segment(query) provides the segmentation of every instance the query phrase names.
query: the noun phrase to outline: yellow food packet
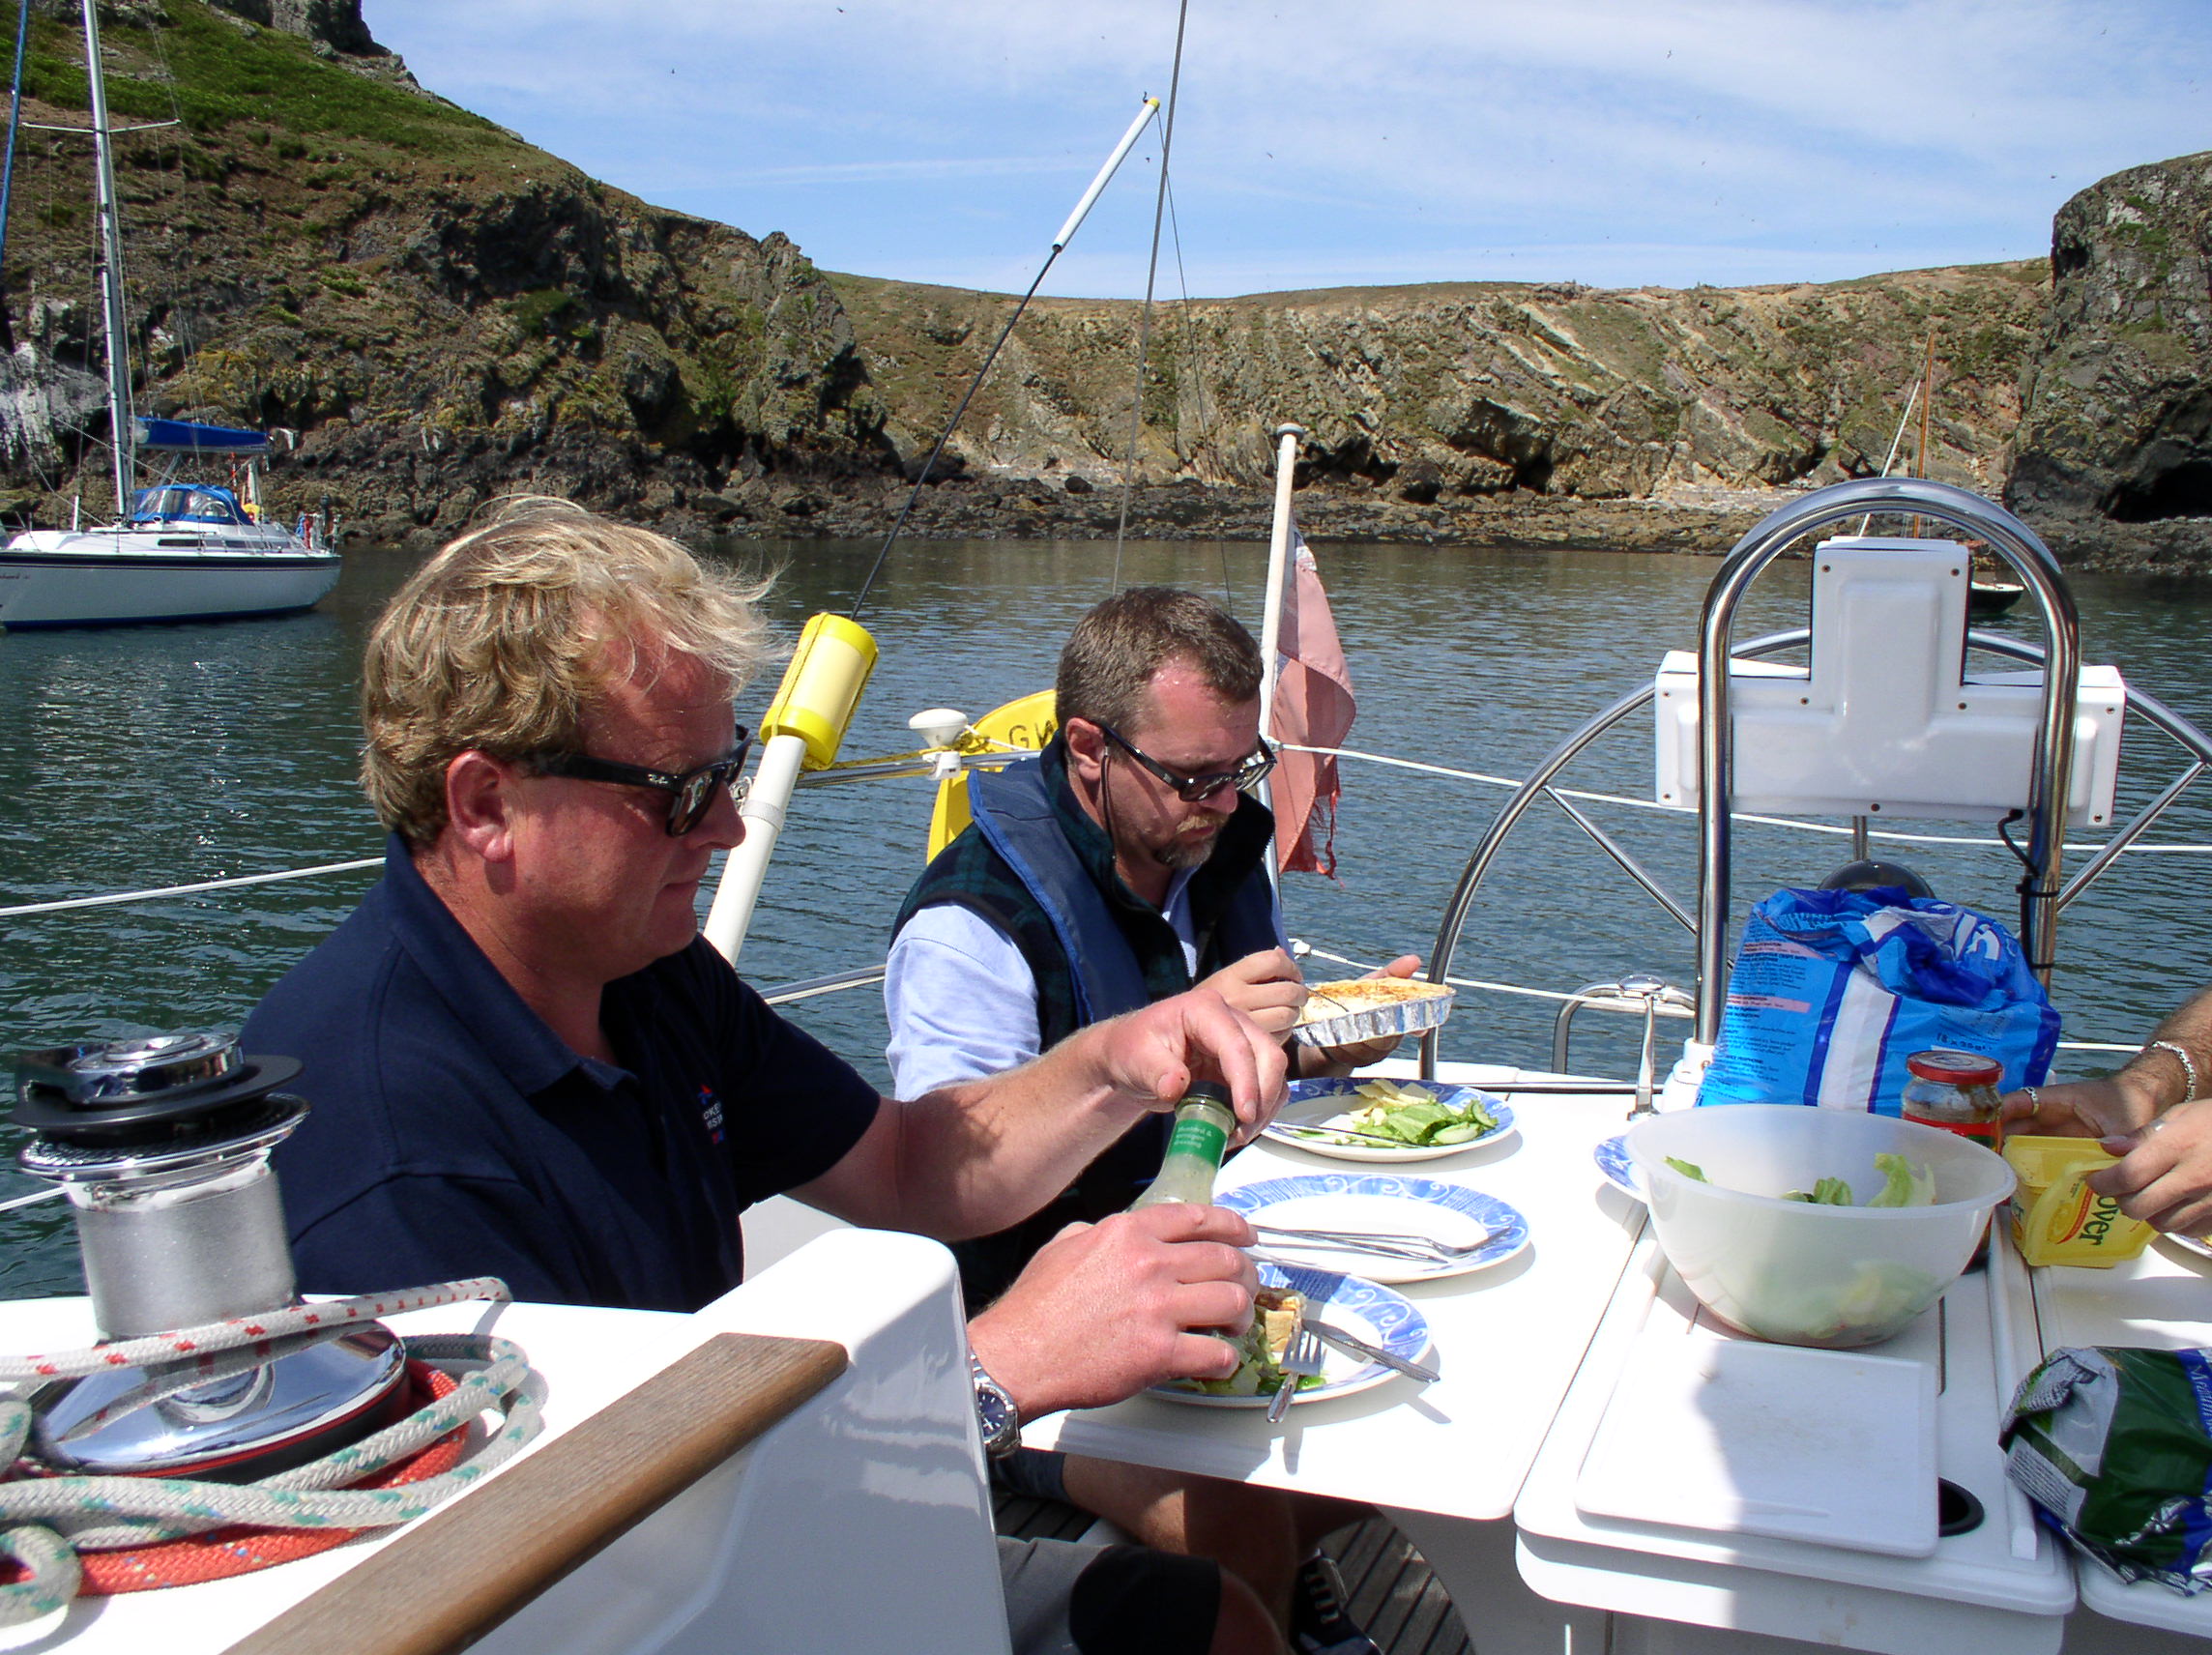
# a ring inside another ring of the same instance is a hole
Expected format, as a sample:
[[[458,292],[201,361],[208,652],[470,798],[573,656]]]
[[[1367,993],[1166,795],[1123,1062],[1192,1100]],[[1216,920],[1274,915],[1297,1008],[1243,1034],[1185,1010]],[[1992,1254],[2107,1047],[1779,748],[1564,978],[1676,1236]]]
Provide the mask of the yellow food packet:
[[[2115,1162],[2095,1141],[2071,1137],[2014,1136],[2006,1139],[2002,1152],[2018,1176],[2018,1185],[2009,1203],[2010,1229],[2016,1246],[2027,1263],[2109,1267],[2140,1254],[2155,1233],[2151,1226],[2122,1214],[2117,1202],[2087,1187],[2085,1176]]]

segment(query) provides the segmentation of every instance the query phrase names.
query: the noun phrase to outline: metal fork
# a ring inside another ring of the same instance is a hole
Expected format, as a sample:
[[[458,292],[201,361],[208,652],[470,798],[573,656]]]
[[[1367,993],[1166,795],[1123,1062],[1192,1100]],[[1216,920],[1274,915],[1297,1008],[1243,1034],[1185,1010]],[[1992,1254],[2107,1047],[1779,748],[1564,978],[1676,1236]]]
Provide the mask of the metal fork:
[[[1322,1229],[1300,1229],[1254,1223],[1252,1227],[1273,1246],[1359,1252],[1438,1263],[1455,1263],[1477,1252],[1490,1243],[1490,1235],[1471,1243],[1448,1243],[1427,1236],[1411,1234],[1354,1232]]]
[[[1279,1364],[1283,1377],[1266,1416],[1270,1423],[1279,1422],[1299,1385],[1300,1379],[1321,1374],[1324,1350],[1320,1339],[1301,1323],[1290,1342]]]

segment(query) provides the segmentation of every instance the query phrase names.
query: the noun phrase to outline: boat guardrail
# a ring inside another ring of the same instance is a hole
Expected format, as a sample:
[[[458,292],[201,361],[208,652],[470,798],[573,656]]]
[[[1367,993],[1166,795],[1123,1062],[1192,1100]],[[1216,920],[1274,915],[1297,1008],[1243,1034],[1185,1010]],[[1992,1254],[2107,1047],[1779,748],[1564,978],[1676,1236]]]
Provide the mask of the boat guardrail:
[[[2135,841],[2212,763],[2205,738],[2155,698],[2130,686],[2129,706],[2199,756],[2137,817],[2100,844],[2085,846],[2093,855],[2058,896],[2061,909],[2121,855],[2212,855],[2212,843],[2144,845]],[[1610,843],[1586,814],[1566,804],[1569,799],[1690,818],[1697,813],[1687,806],[1588,789],[1544,787],[1536,778],[1523,780],[1345,747],[1290,745],[1285,749],[1369,763],[1483,786],[1517,790],[1490,832],[1499,837],[1536,797],[1550,797],[1603,845]],[[0,918],[21,918],[88,909],[214,893],[379,869],[385,858],[375,856],[286,870],[0,907]],[[1571,992],[1447,973],[1436,979],[1458,988],[1552,1002],[1562,1006],[1554,1033],[1554,1069],[1568,1067],[1561,1041],[1579,1006],[1642,1014],[1644,1002],[1593,993],[1610,985],[1592,984]],[[800,777],[801,787],[869,780],[936,777],[943,754],[933,752],[851,762]],[[880,964],[797,980],[763,991],[769,1004],[781,1004],[881,982],[885,972]],[[1536,774],[1546,778],[1619,719],[1649,704],[1648,684],[1606,710],[1549,757]],[[1890,843],[1998,848],[1997,837],[1877,829],[1864,837]],[[1855,836],[1847,827],[1737,811],[1735,821],[1830,836]],[[2041,663],[2040,647],[1975,632],[1975,645]],[[1801,629],[1755,641],[1738,652],[1738,658],[1804,644],[1810,633]],[[1295,951],[1362,972],[1378,965],[1300,943]],[[2061,1050],[2133,1052],[2134,1044],[2065,1040]],[[952,754],[964,769],[993,767],[1012,754]],[[1690,924],[1679,903],[1654,891],[1679,923]],[[1688,1015],[1670,1002],[1656,1015],[1676,1019]],[[1633,873],[1632,860],[1615,848],[1608,853]],[[1483,846],[1474,854],[1488,865]]]
[[[0,918],[11,918],[218,891],[381,868],[384,858],[378,856],[279,871],[0,907]],[[2197,764],[2166,788],[2127,834],[2083,847],[2094,855],[2060,895],[2061,906],[2071,903],[2090,877],[2121,854],[2212,856],[2212,843],[2140,845],[2132,840],[2212,764],[2212,745]],[[1285,743],[1280,749],[1365,762],[1499,788],[1523,788],[1522,780],[1353,749]],[[826,785],[850,781],[935,776],[930,766],[904,759],[860,762],[850,769],[802,775],[800,786]],[[1552,798],[1593,802],[1683,817],[1697,814],[1689,807],[1588,789],[1548,789]],[[2130,686],[2129,705],[2177,740],[2203,741],[2205,738],[2155,698]],[[1874,829],[1865,837],[1886,843],[2001,848],[2003,841],[1997,837]],[[1837,837],[1854,837],[1852,828],[1753,812],[1732,812],[1734,821]],[[2003,653],[2009,648],[2030,661],[2041,662],[2038,647],[2005,639],[1984,644],[1989,635],[1976,633],[1976,645]],[[1557,1000],[1570,998],[1566,993],[1453,977],[1455,984],[1528,993]],[[1776,650],[1806,639],[1801,631],[1746,646],[1739,659],[1772,641]],[[985,768],[1001,761],[998,755],[962,755],[963,768]],[[1648,702],[1647,688],[1636,706]]]

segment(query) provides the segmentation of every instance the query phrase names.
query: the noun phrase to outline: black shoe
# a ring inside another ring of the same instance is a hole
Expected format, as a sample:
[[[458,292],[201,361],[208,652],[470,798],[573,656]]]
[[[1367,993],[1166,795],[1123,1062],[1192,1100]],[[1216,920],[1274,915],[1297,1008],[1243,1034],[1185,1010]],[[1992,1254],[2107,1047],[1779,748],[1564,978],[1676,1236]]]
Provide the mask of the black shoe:
[[[1291,1647],[1298,1655],[1382,1655],[1378,1646],[1349,1614],[1344,1583],[1332,1559],[1317,1550],[1300,1564],[1294,1581],[1291,1621]]]

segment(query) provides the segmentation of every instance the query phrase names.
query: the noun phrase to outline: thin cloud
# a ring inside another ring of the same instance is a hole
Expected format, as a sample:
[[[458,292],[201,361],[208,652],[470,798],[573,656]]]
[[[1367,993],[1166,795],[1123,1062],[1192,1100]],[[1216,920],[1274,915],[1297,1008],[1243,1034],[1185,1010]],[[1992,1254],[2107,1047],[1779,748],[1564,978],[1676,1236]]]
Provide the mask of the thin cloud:
[[[1209,0],[1192,9],[1175,149],[1177,199],[1194,291],[1478,277],[1529,268],[1601,283],[1790,280],[2031,255],[2047,248],[2051,215],[2071,192],[2118,168],[2212,146],[2202,89],[2212,66],[2202,0],[1553,0],[1542,9],[1399,0],[1348,16],[1338,0]],[[1027,283],[1035,251],[1133,111],[1139,93],[1166,93],[1177,0],[1092,0],[1068,8],[1017,0],[667,0],[649,11],[586,0],[365,0],[368,23],[431,87],[622,188],[763,232],[781,228],[829,268],[980,286]],[[1156,130],[1053,278],[1059,291],[1141,292]]]
[[[878,160],[717,171],[710,178],[681,168],[661,175],[669,181],[662,188],[694,191],[759,185],[907,183],[923,180],[1053,175],[1070,175],[1079,170],[1066,161],[1024,157],[983,158],[979,157]]]

